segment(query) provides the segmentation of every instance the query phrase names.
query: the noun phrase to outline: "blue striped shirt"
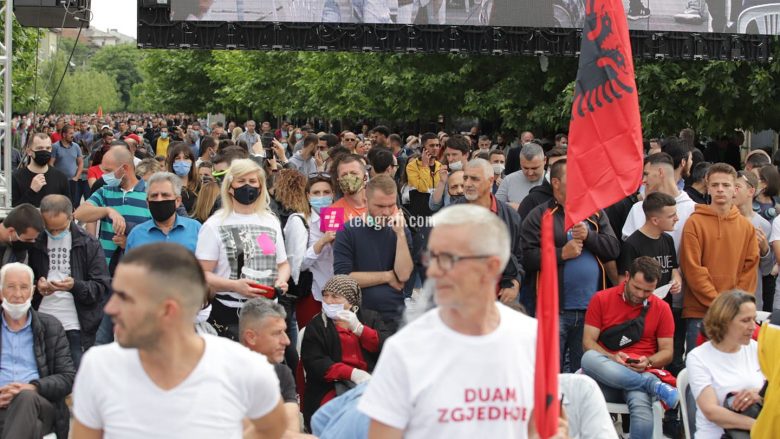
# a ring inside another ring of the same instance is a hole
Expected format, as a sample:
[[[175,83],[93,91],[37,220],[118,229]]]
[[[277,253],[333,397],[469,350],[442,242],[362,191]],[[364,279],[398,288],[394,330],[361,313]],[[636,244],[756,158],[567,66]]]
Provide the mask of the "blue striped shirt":
[[[108,187],[104,186],[98,189],[86,202],[98,207],[108,207],[114,209],[126,220],[126,230],[130,231],[133,227],[151,219],[146,199],[146,189],[144,180],[140,180],[136,186],[130,191],[125,191],[118,186]],[[118,246],[112,241],[115,232],[110,217],[104,217],[100,223],[99,240],[105,254],[107,264],[110,264],[111,258]]]

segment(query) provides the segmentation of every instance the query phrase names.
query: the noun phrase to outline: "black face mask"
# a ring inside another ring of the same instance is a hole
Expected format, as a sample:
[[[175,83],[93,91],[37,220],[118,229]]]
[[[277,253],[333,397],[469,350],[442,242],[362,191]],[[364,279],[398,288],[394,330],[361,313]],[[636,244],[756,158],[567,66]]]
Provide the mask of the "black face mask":
[[[154,220],[158,222],[162,222],[167,220],[175,213],[176,209],[176,200],[162,200],[160,201],[149,201],[148,206],[150,213]]]
[[[35,151],[34,154],[33,161],[40,166],[44,166],[44,165],[48,164],[51,158],[51,152],[49,151],[41,150],[39,151]]]
[[[15,241],[11,243],[11,246],[14,250],[19,251],[26,251],[32,249],[35,243],[31,242],[19,241]]]
[[[233,198],[239,203],[243,205],[250,205],[254,203],[259,197],[259,189],[248,184],[246,184],[238,188],[235,188],[233,194]]]

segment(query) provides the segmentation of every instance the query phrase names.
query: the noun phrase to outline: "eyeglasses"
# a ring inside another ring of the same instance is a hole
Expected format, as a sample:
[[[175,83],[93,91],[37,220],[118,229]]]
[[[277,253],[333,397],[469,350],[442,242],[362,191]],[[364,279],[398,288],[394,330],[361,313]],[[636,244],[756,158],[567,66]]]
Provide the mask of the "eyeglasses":
[[[324,178],[329,179],[331,178],[330,174],[323,172],[318,172],[316,173],[312,173],[308,175],[309,180],[310,179],[315,178]]]
[[[358,140],[355,138],[344,138],[343,141],[346,142],[348,141],[351,142]]]
[[[491,255],[483,255],[463,256],[455,255],[448,253],[434,253],[429,250],[424,250],[421,261],[424,267],[429,267],[432,260],[435,260],[438,267],[442,270],[446,272],[450,271],[457,262],[464,260],[468,260],[483,259],[491,257]]]

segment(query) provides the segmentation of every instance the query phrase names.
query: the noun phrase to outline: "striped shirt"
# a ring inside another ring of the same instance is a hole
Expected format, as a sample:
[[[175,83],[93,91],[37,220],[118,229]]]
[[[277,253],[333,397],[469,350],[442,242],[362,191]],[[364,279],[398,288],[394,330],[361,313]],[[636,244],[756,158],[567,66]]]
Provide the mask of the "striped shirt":
[[[143,223],[152,218],[147,206],[145,182],[141,179],[131,191],[125,191],[118,186],[108,187],[104,186],[98,189],[86,202],[98,207],[109,207],[117,211],[126,221],[126,234],[136,225]],[[107,264],[109,264],[112,256],[118,247],[112,240],[114,233],[113,223],[109,217],[105,217],[100,222],[99,240],[105,254]]]

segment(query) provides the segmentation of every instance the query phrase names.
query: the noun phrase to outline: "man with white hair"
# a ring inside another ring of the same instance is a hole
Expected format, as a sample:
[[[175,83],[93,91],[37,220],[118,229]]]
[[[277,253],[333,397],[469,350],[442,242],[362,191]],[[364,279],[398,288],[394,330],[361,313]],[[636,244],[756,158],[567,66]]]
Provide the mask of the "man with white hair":
[[[438,308],[428,311],[385,342],[381,359],[357,408],[371,418],[369,438],[495,437],[500,438],[528,438],[528,423],[533,406],[537,324],[533,319],[496,302],[494,285],[501,279],[503,268],[510,260],[510,235],[504,223],[489,209],[475,205],[457,205],[445,209],[433,216],[434,225],[423,260],[429,277],[434,281],[434,298]]]
[[[545,156],[542,147],[534,143],[530,143],[522,147],[519,158],[521,169],[510,174],[506,175],[495,194],[497,199],[508,204],[516,210],[533,187],[541,185],[544,181],[545,167]]]
[[[520,239],[522,222],[518,213],[506,204],[497,199],[492,193],[493,182],[495,177],[492,165],[484,159],[474,159],[466,164],[464,171],[464,199],[454,201],[453,205],[466,203],[481,206],[488,209],[504,222],[510,237],[510,257],[498,282],[499,290],[498,296],[502,302],[506,304],[514,302],[517,298],[524,273],[522,262],[522,247]]]
[[[202,268],[192,252],[177,244],[156,243],[139,247],[125,254],[116,271],[112,286],[114,293],[104,309],[115,323],[116,343],[92,348],[84,355],[73,393],[74,437],[81,439],[109,437],[254,438],[281,438],[286,424],[279,391],[279,382],[267,359],[223,337],[197,334],[193,322],[207,295],[208,289]]]
[[[32,268],[20,263],[9,263],[0,268],[0,287],[2,291],[2,343],[0,351],[0,438],[38,438],[55,431],[58,437],[68,438],[69,422],[69,412],[64,400],[71,391],[75,374],[67,337],[62,325],[56,318],[31,309],[34,283]]]

